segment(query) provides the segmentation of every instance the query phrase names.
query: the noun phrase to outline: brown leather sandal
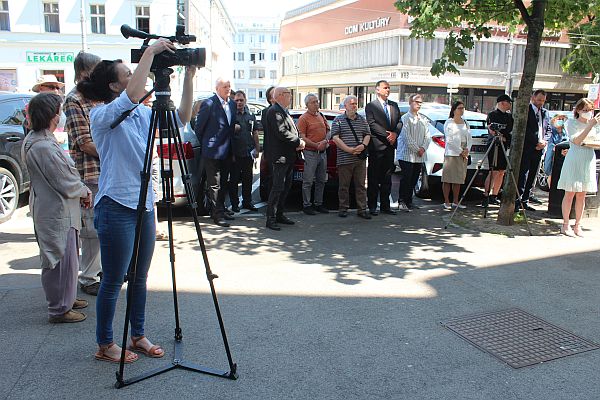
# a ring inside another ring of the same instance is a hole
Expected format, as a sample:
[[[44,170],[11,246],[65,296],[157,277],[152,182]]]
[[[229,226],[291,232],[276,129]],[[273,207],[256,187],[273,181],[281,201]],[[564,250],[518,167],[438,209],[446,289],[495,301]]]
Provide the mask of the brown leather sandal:
[[[95,354],[95,359],[102,361],[114,362],[115,363],[120,363],[120,357],[121,353],[119,350],[119,356],[115,358],[107,354],[106,351],[115,345],[115,342],[105,346],[100,346],[98,350]],[[128,350],[126,350],[124,362],[129,364],[137,361],[139,357],[134,353]]]
[[[154,345],[144,336],[142,336],[137,338],[131,337],[130,342],[127,349],[134,351],[139,352],[149,357],[154,358],[159,358],[164,357],[165,353],[161,346]],[[148,349],[138,344],[143,338],[152,346]]]

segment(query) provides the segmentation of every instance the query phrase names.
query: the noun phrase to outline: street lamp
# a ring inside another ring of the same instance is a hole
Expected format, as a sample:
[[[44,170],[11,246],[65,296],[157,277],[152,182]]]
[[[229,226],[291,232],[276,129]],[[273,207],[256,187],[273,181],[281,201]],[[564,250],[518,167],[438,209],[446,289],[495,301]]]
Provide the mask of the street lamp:
[[[295,88],[296,95],[298,99],[297,104],[300,104],[300,98],[298,85],[298,81],[299,63],[299,57],[302,53],[303,52],[298,49],[299,48],[293,47],[290,49],[296,52],[295,61],[295,67],[294,65],[295,71],[295,82],[296,90]],[[295,107],[297,105],[295,104],[294,104]]]

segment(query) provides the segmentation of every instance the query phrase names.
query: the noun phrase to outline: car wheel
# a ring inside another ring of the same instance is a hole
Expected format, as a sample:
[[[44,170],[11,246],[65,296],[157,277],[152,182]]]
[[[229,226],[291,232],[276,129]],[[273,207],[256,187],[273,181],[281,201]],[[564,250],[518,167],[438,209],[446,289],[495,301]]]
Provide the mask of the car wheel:
[[[19,189],[17,181],[11,172],[4,168],[0,168],[0,223],[8,221],[18,206],[19,198]]]
[[[421,172],[417,181],[414,191],[416,196],[420,198],[430,198],[430,194],[429,181],[426,168],[424,163],[421,168]]]
[[[538,172],[536,179],[536,183],[537,187],[541,189],[543,191],[548,192],[550,189],[548,183],[548,177],[545,172],[543,163],[540,164],[540,169]]]

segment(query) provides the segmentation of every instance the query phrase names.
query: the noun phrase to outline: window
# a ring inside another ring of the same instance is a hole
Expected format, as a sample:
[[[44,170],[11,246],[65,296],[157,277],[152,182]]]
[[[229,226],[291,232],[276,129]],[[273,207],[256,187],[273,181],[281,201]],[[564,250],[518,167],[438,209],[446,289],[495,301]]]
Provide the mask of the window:
[[[9,15],[8,0],[3,0],[1,1],[0,2],[0,31],[10,31],[10,20]]]
[[[271,61],[277,61],[277,53],[271,53]]]
[[[237,71],[238,77],[238,79],[245,79],[245,71],[243,70],[239,70]]]
[[[233,60],[236,61],[236,52],[233,52]]]
[[[250,79],[256,79],[257,75],[257,70],[254,69],[250,69]]]
[[[277,71],[275,70],[270,70],[270,79],[277,79]]]
[[[260,90],[259,88],[258,93],[258,98],[261,99],[265,98],[264,94],[265,92],[264,90]]]
[[[237,61],[244,61],[244,52],[238,52],[237,55]]]
[[[277,44],[278,42],[278,36],[274,34],[272,34],[271,37],[271,44]]]
[[[256,99],[256,89],[254,88],[249,88],[248,91],[248,98],[251,99]]]
[[[0,91],[8,91],[12,92],[17,90],[17,78],[16,69],[2,69],[0,72]]]
[[[60,32],[59,17],[59,3],[44,3],[44,14],[45,32]]]
[[[265,70],[259,70],[257,71],[258,73],[258,78],[265,78]]]
[[[0,124],[5,125],[12,125],[19,126],[23,124],[25,117],[25,106],[28,100],[27,98],[19,98],[17,99],[13,99],[6,101],[0,103]]]
[[[150,6],[136,6],[136,29],[143,31],[150,34]]]
[[[90,13],[91,29],[92,33],[102,34],[106,34],[105,21],[105,5],[90,5]]]
[[[259,54],[259,61],[264,61],[265,59],[265,54],[266,53],[262,52],[260,53]]]
[[[245,39],[245,35],[241,33],[239,34],[237,34],[235,38],[236,43],[244,43]]]
[[[265,41],[265,35],[263,34],[259,34],[259,35],[258,39],[259,43],[264,43]]]
[[[251,44],[254,44],[256,39],[255,36],[256,35],[249,35],[249,40]]]
[[[250,61],[253,63],[257,62],[256,61],[256,53],[250,53]]]

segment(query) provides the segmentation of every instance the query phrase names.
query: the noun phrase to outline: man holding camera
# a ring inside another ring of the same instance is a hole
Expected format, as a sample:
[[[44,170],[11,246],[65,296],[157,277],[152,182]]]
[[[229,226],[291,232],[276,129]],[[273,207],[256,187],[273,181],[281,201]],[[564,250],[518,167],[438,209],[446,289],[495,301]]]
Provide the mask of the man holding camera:
[[[507,161],[502,149],[501,142],[508,151],[510,146],[514,121],[512,114],[510,113],[512,100],[506,93],[498,97],[496,109],[490,112],[487,119],[488,133],[488,143],[494,147],[488,152],[488,159],[489,167],[492,172],[488,175],[485,181],[485,188],[484,197],[482,205],[486,208],[489,204],[498,205],[501,204],[497,197],[502,184],[507,166]]]
[[[260,146],[258,132],[256,128],[256,117],[251,113],[246,105],[246,97],[244,91],[238,90],[234,96],[234,100],[236,107],[234,134],[232,140],[232,146],[234,158],[230,172],[229,191],[229,195],[231,203],[231,210],[235,212],[240,212],[238,190],[238,184],[241,179],[242,189],[242,207],[251,211],[255,211],[259,210],[252,204],[252,193],[253,163],[255,159],[259,157]]]
[[[227,188],[228,177],[231,160],[231,142],[234,132],[236,109],[235,102],[229,99],[230,91],[230,81],[219,77],[216,82],[215,95],[203,102],[197,116],[195,128],[195,132],[202,146],[202,155],[207,182],[209,189],[209,197],[212,208],[211,215],[215,224],[222,227],[228,227],[231,225],[225,221],[235,219],[226,213],[224,207],[224,199]]]

